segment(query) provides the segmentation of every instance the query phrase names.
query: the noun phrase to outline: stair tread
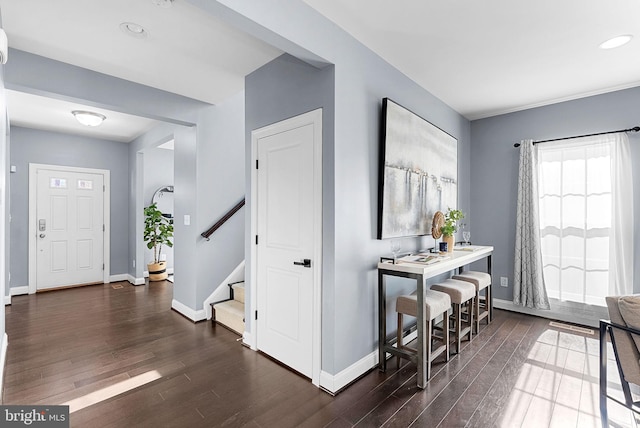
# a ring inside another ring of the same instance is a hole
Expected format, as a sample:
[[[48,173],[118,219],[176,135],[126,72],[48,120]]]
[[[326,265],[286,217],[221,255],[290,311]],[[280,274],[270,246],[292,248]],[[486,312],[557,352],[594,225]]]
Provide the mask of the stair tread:
[[[221,302],[213,305],[215,312],[215,318],[216,322],[223,325],[241,335],[243,334],[245,328],[244,317],[244,303],[234,300]]]
[[[245,291],[244,282],[239,282],[241,283],[233,284],[232,287],[234,291],[234,299],[240,302],[244,303],[245,301]]]
[[[218,303],[213,306],[216,310],[225,310],[236,314],[244,317],[244,304],[235,300],[231,300]]]

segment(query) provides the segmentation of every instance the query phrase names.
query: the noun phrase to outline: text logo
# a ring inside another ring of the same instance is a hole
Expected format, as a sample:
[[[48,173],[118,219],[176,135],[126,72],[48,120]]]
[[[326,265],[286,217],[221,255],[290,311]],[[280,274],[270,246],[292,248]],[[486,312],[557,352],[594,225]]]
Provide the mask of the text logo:
[[[0,406],[0,426],[9,428],[14,427],[60,428],[69,428],[69,406],[24,406],[12,405],[10,406]]]

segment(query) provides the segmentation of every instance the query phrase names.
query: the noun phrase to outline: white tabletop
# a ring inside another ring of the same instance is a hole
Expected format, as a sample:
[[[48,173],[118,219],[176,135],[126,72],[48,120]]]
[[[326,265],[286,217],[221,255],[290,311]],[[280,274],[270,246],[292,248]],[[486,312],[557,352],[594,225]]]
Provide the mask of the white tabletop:
[[[427,265],[417,262],[406,262],[400,261],[395,264],[391,261],[386,260],[378,263],[378,269],[382,270],[408,273],[422,275],[426,278],[432,277],[455,269],[486,257],[492,254],[493,250],[493,246],[473,246],[474,251],[464,250],[455,250],[447,254],[449,258]]]

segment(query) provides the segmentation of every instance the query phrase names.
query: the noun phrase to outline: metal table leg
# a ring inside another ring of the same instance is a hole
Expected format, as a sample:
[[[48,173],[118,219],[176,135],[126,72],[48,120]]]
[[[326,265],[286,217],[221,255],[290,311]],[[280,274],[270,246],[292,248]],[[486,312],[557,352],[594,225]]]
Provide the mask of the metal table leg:
[[[379,369],[384,373],[386,369],[386,353],[384,349],[386,340],[386,282],[385,275],[378,269],[378,304],[379,326]]]
[[[424,310],[425,306],[424,302],[425,286],[425,280],[423,275],[418,275],[416,279],[417,283],[417,351],[417,386],[422,389],[424,389],[428,380],[427,362],[429,357],[427,354],[427,344],[425,340],[425,335],[427,326],[427,322],[424,315]]]

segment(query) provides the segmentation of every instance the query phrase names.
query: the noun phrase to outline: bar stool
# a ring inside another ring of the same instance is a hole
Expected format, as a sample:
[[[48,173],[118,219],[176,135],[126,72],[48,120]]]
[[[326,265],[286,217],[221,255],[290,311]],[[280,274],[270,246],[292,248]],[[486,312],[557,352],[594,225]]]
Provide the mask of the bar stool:
[[[451,306],[451,301],[449,295],[444,293],[427,289],[424,298],[424,317],[427,321],[426,336],[426,354],[427,366],[426,375],[428,380],[430,377],[431,362],[441,354],[445,354],[445,362],[449,360],[449,333],[447,328],[443,328],[444,333],[442,338],[438,337],[433,334],[434,321],[438,316],[443,315],[443,325],[448,318],[448,311]],[[417,316],[417,295],[407,295],[399,296],[396,301],[396,310],[398,314],[397,341],[397,348],[407,350],[413,352],[418,352],[403,345],[403,315]],[[441,339],[443,343],[437,349],[432,349],[432,342],[434,338]]]
[[[463,336],[468,335],[470,341],[472,337],[473,315],[473,307],[475,296],[475,287],[471,284],[467,282],[453,279],[447,279],[431,286],[431,289],[448,294],[454,307],[453,314],[456,349],[456,353],[460,353],[460,343]],[[462,327],[462,312],[463,306],[468,306],[467,317],[465,321],[466,327]],[[442,326],[448,328],[448,324]]]
[[[490,311],[492,295],[491,290],[491,276],[489,273],[474,271],[466,271],[451,277],[454,279],[468,282],[473,284],[476,290],[475,295],[475,313],[476,335],[479,331],[480,325],[480,321],[486,317],[487,326],[491,321]],[[484,310],[480,313],[481,305],[481,299],[480,292],[485,289],[484,298],[484,303],[482,306]]]

